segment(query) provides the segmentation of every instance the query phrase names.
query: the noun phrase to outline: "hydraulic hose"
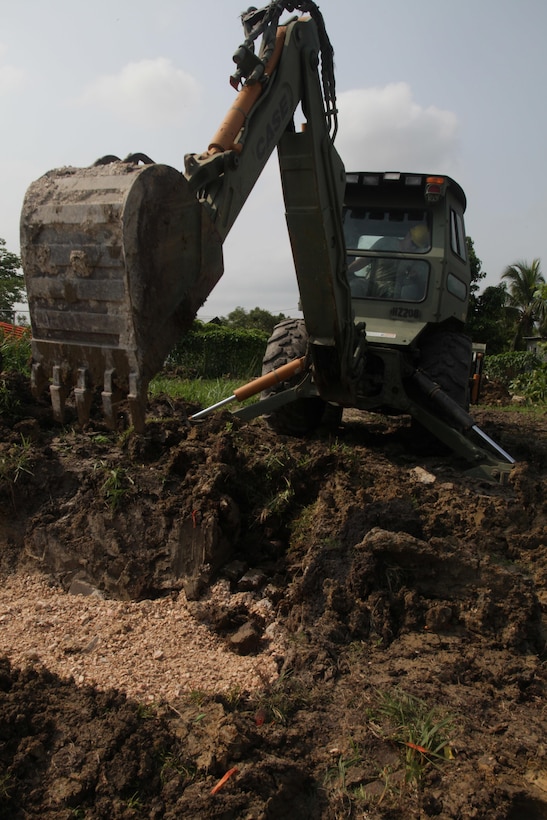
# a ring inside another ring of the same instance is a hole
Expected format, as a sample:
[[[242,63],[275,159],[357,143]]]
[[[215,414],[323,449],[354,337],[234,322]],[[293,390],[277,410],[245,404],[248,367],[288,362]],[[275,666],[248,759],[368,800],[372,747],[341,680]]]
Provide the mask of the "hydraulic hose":
[[[418,369],[413,372],[413,378],[420,390],[440,408],[457,426],[465,431],[472,429],[475,424],[474,419],[454,400],[443,391],[439,385],[435,382],[424,372]]]
[[[472,416],[443,391],[439,385],[430,378],[427,374],[420,370],[415,370],[412,377],[422,392],[433,402],[460,428],[466,433],[471,430],[477,434],[490,446],[509,463],[514,464],[515,460],[485,433],[478,426]]]

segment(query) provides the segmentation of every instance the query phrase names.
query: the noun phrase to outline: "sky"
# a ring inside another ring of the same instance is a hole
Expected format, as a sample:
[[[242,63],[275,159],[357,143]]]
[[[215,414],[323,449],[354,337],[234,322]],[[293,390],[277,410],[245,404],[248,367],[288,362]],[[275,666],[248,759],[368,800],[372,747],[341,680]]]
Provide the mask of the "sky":
[[[547,160],[546,156],[547,4],[544,0],[384,0],[383,4],[357,0],[323,0],[319,3],[334,50],[340,126],[336,144],[347,170],[393,170],[450,174],[467,194],[466,228],[487,276],[482,286],[497,285],[506,266],[520,260],[541,259],[544,272],[547,266]],[[239,14],[248,7],[235,0],[107,0],[0,0],[0,233],[8,250],[19,254],[19,217],[26,187],[46,171],[66,165],[87,166],[104,154],[126,155],[138,151],[182,171],[184,154],[203,152],[235,97],[228,79],[234,68],[231,56],[243,39]],[[277,164],[274,156],[256,185],[224,245],[225,274],[198,315],[204,319],[225,315],[238,306],[298,316],[298,293],[286,227]]]

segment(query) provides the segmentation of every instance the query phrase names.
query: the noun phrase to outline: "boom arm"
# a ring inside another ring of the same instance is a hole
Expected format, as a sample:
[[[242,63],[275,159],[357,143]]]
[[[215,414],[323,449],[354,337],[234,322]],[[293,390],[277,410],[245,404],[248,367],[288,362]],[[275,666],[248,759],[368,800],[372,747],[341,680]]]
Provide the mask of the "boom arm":
[[[186,177],[207,209],[220,236],[226,237],[273,150],[277,145],[288,227],[303,311],[310,341],[315,380],[323,396],[328,399],[330,383],[336,385],[336,399],[340,400],[342,384],[350,397],[352,390],[354,328],[350,293],[345,272],[346,256],[341,217],[345,182],[344,166],[333,144],[336,118],[333,78],[323,64],[323,87],[319,75],[319,54],[328,67],[333,55],[317,8],[313,18],[299,18],[277,29],[274,50],[265,67],[266,82],[262,84],[253,77],[261,63],[244,44],[233,58],[247,65],[252,74],[205,154],[185,157]],[[300,102],[307,121],[301,133],[294,130],[293,115]],[[269,41],[264,38],[263,49],[268,50]],[[304,3],[308,9],[315,4]]]

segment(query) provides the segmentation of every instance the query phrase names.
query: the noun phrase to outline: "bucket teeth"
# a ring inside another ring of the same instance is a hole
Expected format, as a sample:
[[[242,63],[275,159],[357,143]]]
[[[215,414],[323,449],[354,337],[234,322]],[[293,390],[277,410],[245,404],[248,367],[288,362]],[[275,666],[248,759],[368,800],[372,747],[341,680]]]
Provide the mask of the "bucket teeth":
[[[55,364],[52,369],[52,382],[50,385],[50,393],[54,419],[60,423],[64,423],[65,406],[66,400],[70,389],[63,380],[61,367]]]
[[[140,433],[144,432],[145,423],[146,407],[147,391],[137,373],[132,372],[129,376],[129,388],[128,399],[131,422],[136,432]]]
[[[104,388],[102,392],[102,400],[103,412],[107,425],[112,429],[116,429],[117,409],[123,398],[123,394],[116,382],[116,373],[114,369],[105,370],[104,377]]]
[[[41,363],[33,362],[31,369],[31,390],[34,397],[37,398],[41,397],[49,386],[49,380]]]
[[[93,396],[93,391],[91,385],[91,381],[89,372],[87,368],[82,367],[78,369],[77,381],[74,390],[74,394],[79,423],[84,428],[89,421],[91,407]]]
[[[40,364],[35,362],[32,367],[31,385],[34,395],[39,398],[49,386],[54,419],[63,425],[65,419],[66,403],[73,387],[74,401],[77,411],[79,426],[84,427],[89,423],[93,401],[97,391],[91,373],[87,367],[79,367],[75,374],[66,375],[66,369],[56,363],[52,367],[52,384],[49,383]],[[118,418],[121,404],[126,401],[131,423],[137,433],[143,433],[145,429],[148,382],[136,372],[129,372],[129,386],[121,387],[118,382],[116,369],[112,368],[104,371],[103,388],[101,393],[103,413],[107,425],[113,430],[118,428]]]

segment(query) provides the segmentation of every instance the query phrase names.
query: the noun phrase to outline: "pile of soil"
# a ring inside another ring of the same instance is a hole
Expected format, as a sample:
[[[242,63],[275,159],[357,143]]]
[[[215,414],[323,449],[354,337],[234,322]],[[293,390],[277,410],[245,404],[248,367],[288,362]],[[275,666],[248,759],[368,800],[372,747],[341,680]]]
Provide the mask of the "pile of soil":
[[[109,431],[97,415],[85,430],[52,424],[48,407],[32,402],[25,380],[3,375],[5,410],[0,426],[0,528],[3,593],[0,606],[0,817],[11,818],[404,818],[547,818],[546,670],[547,544],[547,414],[474,407],[478,425],[518,461],[505,485],[472,476],[457,458],[413,454],[409,421],[347,412],[339,429],[304,440],[275,435],[261,419],[245,424],[224,411],[191,426],[185,419],[193,409],[167,399],[154,402],[144,435]]]

